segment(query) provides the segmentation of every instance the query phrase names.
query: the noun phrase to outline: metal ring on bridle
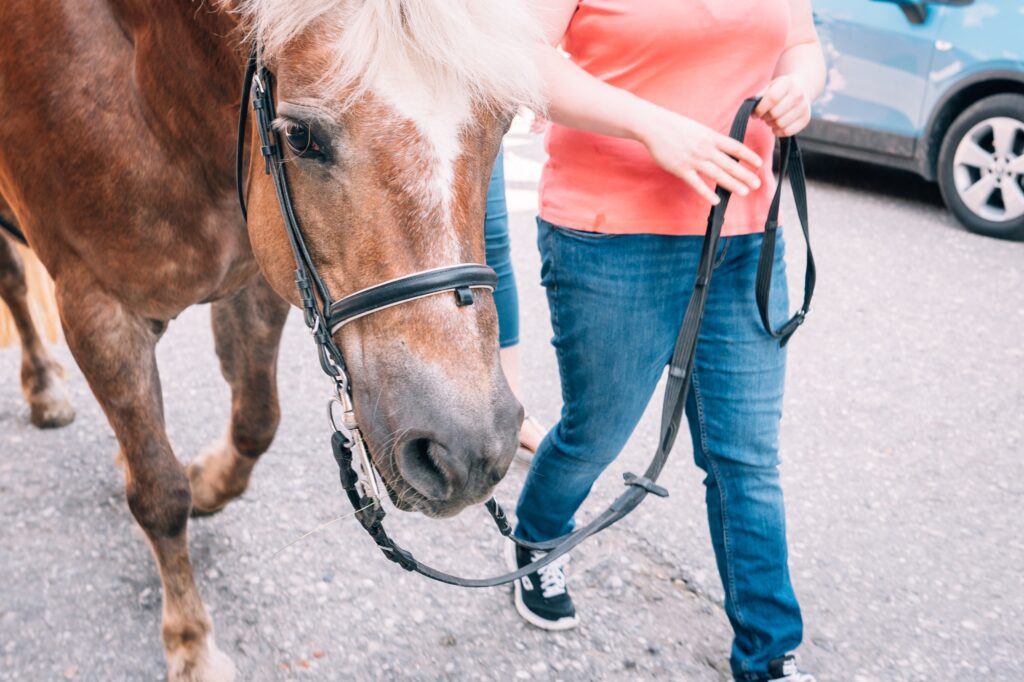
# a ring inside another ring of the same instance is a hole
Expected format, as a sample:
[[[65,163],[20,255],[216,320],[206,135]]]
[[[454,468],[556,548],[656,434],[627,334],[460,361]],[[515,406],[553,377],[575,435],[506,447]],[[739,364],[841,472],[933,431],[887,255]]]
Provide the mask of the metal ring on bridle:
[[[345,406],[340,397],[330,397],[327,403],[327,414],[329,422],[334,431],[342,434],[346,439],[350,447],[352,442],[352,435],[347,426],[343,423],[339,426],[335,417],[335,405],[340,406],[344,415]]]
[[[305,319],[316,343],[322,369],[335,381],[338,395],[328,403],[328,417],[335,430],[332,445],[342,486],[363,526],[384,554],[403,568],[444,583],[467,587],[488,587],[509,583],[552,563],[591,536],[623,519],[650,494],[664,496],[669,493],[656,483],[677,436],[690,384],[689,379],[719,240],[730,193],[719,186],[720,202],[709,218],[694,289],[673,352],[663,406],[661,436],[655,456],[642,476],[625,475],[626,488],[604,512],[570,534],[545,542],[528,542],[515,537],[501,507],[492,497],[485,505],[501,533],[522,547],[547,552],[544,556],[510,573],[486,579],[459,578],[419,562],[388,535],[383,526],[385,511],[380,505],[380,492],[373,466],[352,412],[351,388],[342,355],[331,334],[346,323],[381,310],[443,292],[455,292],[457,306],[473,304],[472,289],[495,289],[497,278],[493,270],[481,264],[454,265],[412,274],[363,289],[337,301],[333,300],[311,257],[292,205],[278,130],[273,129],[274,109],[271,72],[259,66],[255,48],[246,65],[236,147],[236,185],[243,216],[246,211],[242,174],[248,106],[251,97],[267,175],[272,176],[285,228],[296,264],[295,277]],[[756,284],[757,304],[766,332],[784,344],[806,316],[814,289],[815,269],[808,239],[805,296],[801,311],[776,332],[767,317],[771,268],[764,272],[764,263],[772,263],[782,182],[788,170],[801,227],[808,237],[805,181],[799,150],[794,138],[783,140],[780,178],[766,224]],[[757,99],[745,100],[734,120],[730,136],[742,142]],[[340,429],[335,420],[334,403],[341,405],[345,422]]]

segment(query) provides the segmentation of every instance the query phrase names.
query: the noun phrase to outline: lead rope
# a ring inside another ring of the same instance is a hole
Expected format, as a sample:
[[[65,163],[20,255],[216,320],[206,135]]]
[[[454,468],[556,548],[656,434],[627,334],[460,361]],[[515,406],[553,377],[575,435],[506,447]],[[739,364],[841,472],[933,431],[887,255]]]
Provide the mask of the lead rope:
[[[720,187],[717,191],[720,201],[710,214],[692,295],[674,347],[663,404],[661,434],[656,454],[642,477],[629,473],[624,474],[625,491],[603,512],[586,525],[564,536],[545,542],[531,542],[516,538],[504,510],[493,497],[484,504],[500,533],[520,546],[531,550],[547,552],[543,557],[513,572],[485,579],[469,579],[455,576],[422,563],[390,537],[383,526],[385,511],[377,505],[371,514],[361,519],[364,527],[387,558],[404,568],[443,583],[466,587],[492,587],[512,582],[558,560],[588,538],[611,526],[632,512],[650,494],[665,497],[669,492],[655,483],[667,460],[680,429],[682,415],[689,389],[697,342],[726,211],[731,194]],[[770,227],[772,238],[763,242],[760,261],[774,262],[775,238],[782,185],[787,174],[791,181],[804,235],[808,236],[806,198],[802,166],[795,140],[783,140],[779,182],[766,227]],[[759,270],[757,301],[763,323],[767,332],[785,344],[804,320],[808,311],[815,278],[814,264],[808,241],[808,269],[803,307],[777,332],[773,331],[767,315],[771,278],[769,266],[767,278]],[[354,508],[359,509],[373,502],[359,493],[359,477],[352,467],[352,456],[344,436],[336,432],[332,440],[332,448],[339,468],[341,484]],[[743,103],[732,126],[731,137],[743,142],[749,119],[758,103],[759,99],[749,99]]]
[[[484,504],[500,533],[522,547],[547,554],[515,571],[484,579],[460,578],[422,563],[390,537],[382,524],[386,516],[373,466],[355,418],[350,384],[341,353],[331,338],[332,310],[339,302],[333,303],[311,260],[291,205],[277,131],[272,130],[273,105],[269,70],[258,70],[255,50],[246,65],[236,151],[236,184],[243,215],[247,212],[242,177],[247,110],[251,93],[267,173],[273,178],[290,243],[296,262],[296,278],[306,323],[314,337],[323,371],[335,381],[335,395],[328,404],[328,418],[334,430],[331,442],[341,485],[363,527],[388,559],[407,570],[446,584],[467,587],[490,587],[510,583],[555,562],[591,536],[611,526],[632,512],[650,494],[667,497],[667,490],[656,483],[678,435],[713,268],[730,193],[718,187],[720,202],[709,215],[693,292],[674,347],[664,399],[658,450],[643,476],[624,473],[625,491],[603,512],[586,525],[562,537],[543,542],[531,542],[516,538],[504,510],[493,497]],[[785,343],[807,315],[816,275],[808,241],[808,268],[804,304],[799,312],[777,332],[772,329],[767,314],[772,268],[763,275],[761,262],[774,262],[775,234],[783,178],[789,173],[805,238],[808,234],[803,170],[795,140],[784,142],[779,185],[769,214],[757,279],[757,300],[762,322],[769,334]],[[750,98],[743,103],[733,123],[730,136],[743,142],[748,121],[759,100]],[[467,286],[453,287],[460,302],[465,298]],[[342,424],[336,424],[334,405],[342,408]]]
[[[786,138],[781,141],[780,164],[780,180],[773,199],[766,224],[756,275],[755,294],[762,326],[770,336],[780,340],[780,345],[785,346],[810,312],[810,306],[816,282],[816,266],[810,244],[805,175],[802,158],[796,138]],[[800,309],[776,331],[769,320],[769,300],[771,288],[783,178],[789,176],[793,196],[806,247],[806,264],[804,282],[804,297]]]

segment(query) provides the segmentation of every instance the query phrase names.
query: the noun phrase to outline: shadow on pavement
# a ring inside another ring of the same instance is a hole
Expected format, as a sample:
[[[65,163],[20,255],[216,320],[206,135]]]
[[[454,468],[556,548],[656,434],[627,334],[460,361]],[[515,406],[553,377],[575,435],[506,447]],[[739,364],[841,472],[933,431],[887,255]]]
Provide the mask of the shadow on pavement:
[[[929,182],[912,172],[810,152],[805,152],[805,167],[807,177],[816,181],[864,191],[875,194],[919,202],[937,207],[945,207],[937,183]]]

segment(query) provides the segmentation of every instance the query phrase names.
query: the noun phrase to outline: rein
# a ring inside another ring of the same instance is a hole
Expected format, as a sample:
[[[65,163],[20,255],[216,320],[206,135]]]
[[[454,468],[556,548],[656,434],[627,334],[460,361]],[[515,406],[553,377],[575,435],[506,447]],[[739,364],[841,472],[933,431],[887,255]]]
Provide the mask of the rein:
[[[710,213],[693,292],[669,363],[669,377],[664,397],[660,436],[657,451],[643,475],[623,474],[626,488],[608,508],[583,527],[552,541],[530,542],[516,538],[503,509],[493,497],[484,504],[501,534],[522,547],[548,553],[516,571],[485,579],[457,577],[421,562],[389,536],[383,525],[385,514],[374,469],[355,417],[350,383],[342,354],[330,335],[344,324],[386,308],[444,292],[455,292],[457,305],[473,305],[473,288],[494,289],[497,279],[493,270],[481,264],[465,264],[424,271],[376,285],[334,301],[310,256],[291,201],[278,132],[271,127],[275,116],[271,72],[258,64],[255,50],[247,62],[240,109],[236,153],[236,184],[242,212],[247,215],[242,171],[250,95],[267,174],[272,176],[296,266],[295,276],[306,324],[314,338],[323,371],[335,382],[335,394],[328,403],[328,418],[334,430],[331,443],[342,486],[362,526],[388,559],[411,571],[440,582],[463,587],[492,587],[512,582],[558,560],[588,538],[626,517],[650,494],[666,498],[668,490],[656,484],[677,437],[688,392],[698,337],[730,193],[719,186],[717,192],[721,201]],[[809,237],[803,165],[795,138],[786,138],[781,143],[780,179],[769,213],[758,266],[756,294],[760,317],[767,333],[784,345],[807,316],[817,275],[808,240],[804,301],[799,311],[777,330],[773,329],[767,314],[783,180],[788,173],[805,239]],[[730,136],[742,142],[757,99],[745,100],[733,123]],[[337,423],[335,406],[342,408],[341,423]]]

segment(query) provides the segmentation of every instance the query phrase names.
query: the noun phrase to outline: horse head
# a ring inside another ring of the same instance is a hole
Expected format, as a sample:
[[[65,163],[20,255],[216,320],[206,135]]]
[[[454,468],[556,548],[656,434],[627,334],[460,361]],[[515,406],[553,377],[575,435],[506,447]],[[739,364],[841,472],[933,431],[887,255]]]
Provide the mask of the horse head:
[[[527,12],[517,2],[406,0],[245,0],[235,8],[274,75],[276,120],[293,207],[317,269],[335,300],[370,286],[429,269],[484,260],[483,225],[487,185],[502,136],[518,106],[539,106],[539,74],[535,61],[540,40]],[[506,383],[497,355],[497,317],[491,294],[477,290],[475,305],[459,306],[452,295],[435,295],[385,309],[346,324],[332,333],[351,375],[357,417],[380,475],[397,507],[445,517],[485,498],[504,475],[516,450],[522,410]],[[256,153],[247,177],[249,239],[265,277],[281,296],[298,305],[293,262],[274,187]]]

